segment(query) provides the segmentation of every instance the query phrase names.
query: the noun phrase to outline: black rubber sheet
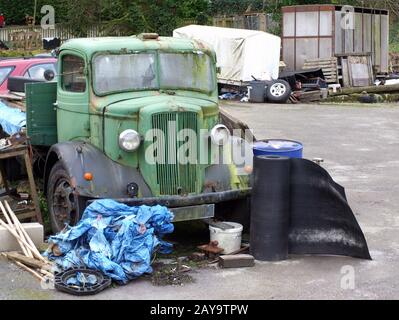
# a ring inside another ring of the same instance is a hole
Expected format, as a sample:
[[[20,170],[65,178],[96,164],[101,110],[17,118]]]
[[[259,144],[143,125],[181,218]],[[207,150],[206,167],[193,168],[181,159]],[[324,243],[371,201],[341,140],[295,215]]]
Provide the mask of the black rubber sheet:
[[[254,181],[251,214],[251,251],[256,259],[262,261],[273,261],[284,260],[291,254],[340,255],[363,259],[371,259],[365,237],[348,203],[344,188],[335,182],[326,170],[311,161],[306,160],[264,156],[254,158]]]

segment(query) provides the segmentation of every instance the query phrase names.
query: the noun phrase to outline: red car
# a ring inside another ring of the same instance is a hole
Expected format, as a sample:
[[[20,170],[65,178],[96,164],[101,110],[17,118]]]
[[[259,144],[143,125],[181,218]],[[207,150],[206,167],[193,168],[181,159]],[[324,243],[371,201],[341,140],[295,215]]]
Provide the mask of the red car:
[[[57,71],[57,58],[36,58],[28,58],[8,59],[0,60],[0,93],[7,93],[8,77],[14,77],[21,76],[37,80],[41,80],[45,81],[44,74],[45,70],[52,70],[56,75]]]

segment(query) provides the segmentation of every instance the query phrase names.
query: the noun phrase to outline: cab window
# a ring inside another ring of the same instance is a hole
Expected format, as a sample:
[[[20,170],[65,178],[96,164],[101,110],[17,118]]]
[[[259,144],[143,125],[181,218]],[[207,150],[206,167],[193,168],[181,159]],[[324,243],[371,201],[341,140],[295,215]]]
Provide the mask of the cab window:
[[[86,91],[86,78],[84,72],[85,63],[83,59],[79,57],[72,55],[65,55],[62,59],[62,75],[61,79],[62,89],[65,91],[72,92],[81,93]]]

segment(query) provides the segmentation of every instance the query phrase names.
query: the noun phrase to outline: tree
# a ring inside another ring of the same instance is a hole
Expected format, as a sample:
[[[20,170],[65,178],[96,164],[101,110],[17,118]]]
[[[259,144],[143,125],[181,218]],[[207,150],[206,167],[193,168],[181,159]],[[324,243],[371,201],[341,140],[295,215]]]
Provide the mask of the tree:
[[[25,15],[34,16],[34,0],[0,0],[0,11],[5,15],[7,24],[10,25],[25,25]],[[45,5],[52,5],[55,9],[57,21],[65,21],[66,10],[66,6],[67,0],[37,0],[37,11],[36,20],[39,24],[41,16],[40,8]]]
[[[70,27],[73,34],[77,37],[87,37],[88,31],[94,25],[98,25],[101,21],[101,9],[102,5],[101,0],[66,0],[65,3],[65,9],[66,13],[63,18],[65,21],[65,25]]]
[[[5,15],[7,25],[14,24],[25,24],[25,15],[33,15],[34,9],[34,0],[30,1],[22,0],[15,0],[11,1],[7,0],[0,0],[0,7],[1,12]]]
[[[110,34],[120,33],[127,34],[133,34],[143,32],[156,32],[162,35],[171,35],[174,29],[180,26],[186,20],[195,20],[203,23],[207,23],[209,18],[209,2],[206,0],[156,0],[152,1],[142,0],[112,0],[104,0],[102,16],[107,17],[106,32]]]

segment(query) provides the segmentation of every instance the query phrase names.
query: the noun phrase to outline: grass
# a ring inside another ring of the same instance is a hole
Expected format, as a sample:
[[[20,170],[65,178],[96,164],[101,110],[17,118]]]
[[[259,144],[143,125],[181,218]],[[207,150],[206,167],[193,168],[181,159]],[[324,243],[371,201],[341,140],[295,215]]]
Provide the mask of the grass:
[[[42,215],[45,232],[46,235],[52,234],[52,231],[51,224],[49,216],[47,200],[43,192],[41,190],[39,193],[39,198],[40,208]]]

